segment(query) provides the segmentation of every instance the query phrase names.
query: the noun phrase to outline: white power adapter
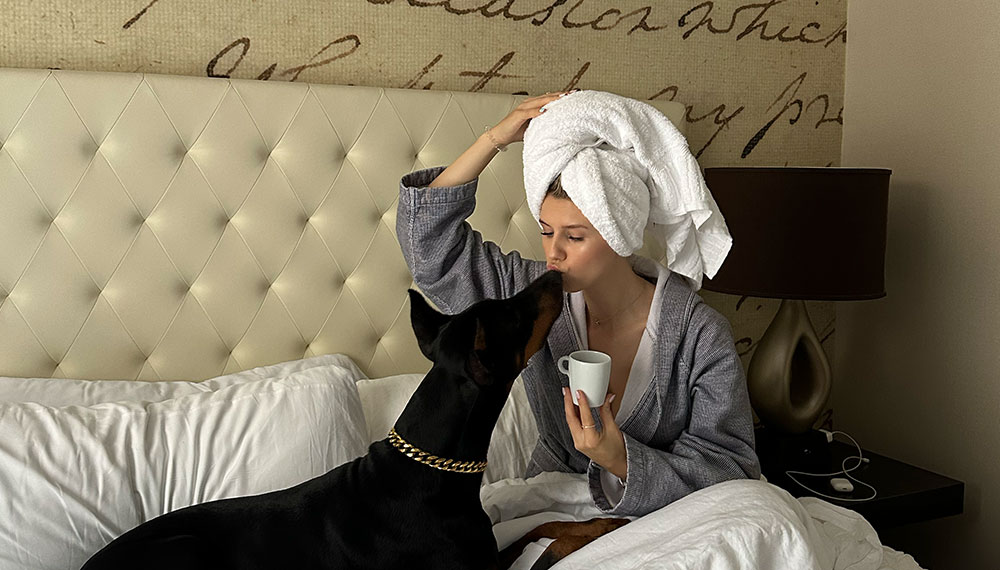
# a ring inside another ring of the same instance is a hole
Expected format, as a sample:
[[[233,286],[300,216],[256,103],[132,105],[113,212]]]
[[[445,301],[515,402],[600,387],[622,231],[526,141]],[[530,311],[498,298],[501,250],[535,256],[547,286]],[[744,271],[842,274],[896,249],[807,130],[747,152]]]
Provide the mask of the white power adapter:
[[[819,431],[825,435],[828,443],[832,443],[836,434],[840,434],[851,440],[857,450],[857,455],[848,456],[841,462],[841,471],[830,473],[812,473],[789,470],[785,471],[786,476],[800,486],[818,496],[828,499],[845,502],[863,502],[872,500],[877,497],[877,489],[849,474],[870,460],[864,457],[859,444],[848,434],[844,432],[821,429]],[[855,490],[855,482],[871,491],[871,495],[860,498],[831,496],[813,489],[796,478],[798,476],[831,477],[828,482],[833,490],[839,493],[849,494]],[[853,460],[857,462],[848,468],[847,463]]]
[[[854,487],[850,480],[840,477],[835,477],[830,480],[830,484],[833,489],[838,492],[847,493],[853,492]]]

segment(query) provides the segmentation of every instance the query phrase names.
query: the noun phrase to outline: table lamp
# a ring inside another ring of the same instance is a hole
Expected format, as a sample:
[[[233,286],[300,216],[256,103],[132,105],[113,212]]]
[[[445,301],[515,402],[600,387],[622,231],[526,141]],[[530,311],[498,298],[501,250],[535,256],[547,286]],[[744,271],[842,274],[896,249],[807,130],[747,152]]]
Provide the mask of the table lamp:
[[[884,266],[889,177],[889,169],[800,167],[706,167],[704,176],[734,239],[731,251],[717,274],[703,283],[705,289],[730,294],[781,299],[780,308],[755,348],[746,374],[751,404],[765,429],[784,434],[802,434],[812,429],[825,407],[832,386],[830,364],[807,314],[804,300],[860,300],[884,297]]]

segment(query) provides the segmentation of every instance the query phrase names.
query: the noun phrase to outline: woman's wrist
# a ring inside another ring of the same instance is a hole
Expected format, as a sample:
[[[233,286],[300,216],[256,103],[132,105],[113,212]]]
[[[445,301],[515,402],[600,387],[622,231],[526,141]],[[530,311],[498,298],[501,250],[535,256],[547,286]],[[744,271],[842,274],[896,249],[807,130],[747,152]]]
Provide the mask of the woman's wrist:
[[[501,144],[496,138],[491,131],[491,127],[487,126],[485,129],[483,134],[489,142],[497,152],[501,152],[506,151],[508,144]]]
[[[469,182],[477,178],[483,171],[492,159],[498,152],[484,132],[476,140],[472,145],[468,148],[431,183],[430,187],[438,187],[455,186]]]
[[[501,152],[500,148],[505,148],[507,145],[501,145],[494,137],[488,128],[478,138],[476,144],[481,144],[485,149],[490,158]]]
[[[627,479],[627,460],[621,459],[622,460],[615,461],[610,465],[604,466],[606,470],[620,479],[622,483],[625,483]]]

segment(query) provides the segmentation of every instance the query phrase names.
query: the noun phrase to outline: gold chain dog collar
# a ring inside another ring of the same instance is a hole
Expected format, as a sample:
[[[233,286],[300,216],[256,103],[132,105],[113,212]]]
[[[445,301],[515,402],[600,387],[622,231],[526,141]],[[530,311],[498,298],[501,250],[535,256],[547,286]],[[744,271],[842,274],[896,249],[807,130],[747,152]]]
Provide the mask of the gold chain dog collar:
[[[392,428],[388,435],[389,441],[395,448],[408,457],[418,462],[437,469],[451,472],[475,474],[484,472],[488,461],[461,461],[439,457],[419,449],[407,442]]]

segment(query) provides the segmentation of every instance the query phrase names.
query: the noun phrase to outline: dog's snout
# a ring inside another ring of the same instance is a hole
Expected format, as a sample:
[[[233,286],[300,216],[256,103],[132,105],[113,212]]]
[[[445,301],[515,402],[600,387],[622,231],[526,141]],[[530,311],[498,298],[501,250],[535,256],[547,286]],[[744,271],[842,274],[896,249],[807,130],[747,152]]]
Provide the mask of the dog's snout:
[[[561,304],[563,277],[561,273],[554,270],[550,270],[537,279],[532,285],[532,289],[535,289],[536,296],[541,303],[551,302],[555,300]]]
[[[563,276],[561,272],[554,270],[550,270],[543,275],[543,279],[545,279],[545,283],[550,287],[558,287],[561,291]]]
[[[562,275],[556,271],[549,271],[537,279],[531,286],[532,293],[529,298],[531,302],[535,305],[536,311],[531,335],[525,348],[525,359],[530,358],[544,343],[549,331],[563,309],[562,294]]]
[[[557,317],[562,308],[562,296],[563,290],[562,288],[563,278],[562,274],[556,271],[549,271],[543,276],[546,280],[544,291],[546,299],[540,304],[543,312],[550,310],[555,310],[556,314],[552,317],[553,321]]]

